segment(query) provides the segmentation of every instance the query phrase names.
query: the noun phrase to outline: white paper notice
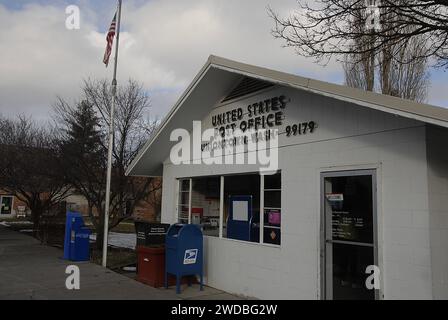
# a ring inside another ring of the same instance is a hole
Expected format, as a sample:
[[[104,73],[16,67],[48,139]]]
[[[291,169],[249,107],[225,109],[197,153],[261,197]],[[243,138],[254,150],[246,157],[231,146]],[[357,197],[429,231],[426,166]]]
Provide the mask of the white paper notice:
[[[234,201],[233,204],[233,220],[236,221],[248,221],[248,202],[246,201]]]

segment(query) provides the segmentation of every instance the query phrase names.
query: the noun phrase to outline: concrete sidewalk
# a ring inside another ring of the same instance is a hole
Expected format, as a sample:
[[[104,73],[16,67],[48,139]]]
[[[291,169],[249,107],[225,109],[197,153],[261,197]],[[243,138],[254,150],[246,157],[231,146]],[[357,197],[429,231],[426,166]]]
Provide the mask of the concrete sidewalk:
[[[237,297],[206,286],[204,291],[200,292],[197,284],[190,288],[184,287],[181,295],[176,295],[174,288],[164,289],[157,289],[147,286],[127,277],[92,263],[72,263],[61,259],[63,252],[59,249],[41,245],[36,239],[11,230],[0,225],[0,300],[13,299],[27,300],[32,299],[40,300],[55,299],[67,300],[72,299],[88,299],[151,300],[214,299],[239,299]],[[66,290],[65,283],[67,274],[65,274],[66,266],[74,264],[80,267],[81,290]]]

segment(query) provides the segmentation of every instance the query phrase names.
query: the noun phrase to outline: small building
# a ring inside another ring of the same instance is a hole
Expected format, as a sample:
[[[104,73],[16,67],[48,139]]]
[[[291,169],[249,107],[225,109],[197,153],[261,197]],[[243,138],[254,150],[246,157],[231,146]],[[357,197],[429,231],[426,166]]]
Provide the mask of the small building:
[[[265,299],[448,299],[448,188],[448,110],[442,108],[324,82],[211,56],[162,123],[158,131],[146,144],[129,168],[127,174],[138,176],[163,176],[162,205],[162,223],[196,223],[204,232],[205,284],[233,293]],[[247,139],[226,139],[228,131],[255,132],[256,149],[238,149],[238,145],[247,145]],[[226,155],[226,163],[217,161],[220,150]],[[221,141],[214,136],[203,137],[207,130],[221,136]],[[191,144],[184,143],[189,136]]]
[[[0,190],[0,219],[9,219],[17,217],[25,217],[29,214],[29,210],[24,202],[23,202],[15,196],[3,190]]]

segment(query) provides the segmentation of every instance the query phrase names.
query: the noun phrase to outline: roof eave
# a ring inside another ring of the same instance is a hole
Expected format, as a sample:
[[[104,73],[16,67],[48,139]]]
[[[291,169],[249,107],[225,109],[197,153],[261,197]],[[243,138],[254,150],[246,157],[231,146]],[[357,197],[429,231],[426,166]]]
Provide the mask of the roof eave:
[[[211,68],[215,68],[234,73],[271,82],[280,85],[294,88],[325,96],[381,111],[439,126],[448,128],[448,115],[445,111],[441,112],[439,107],[414,102],[394,97],[386,96],[365,91],[298,76],[261,67],[246,64],[211,55],[191,83],[183,93],[165,118],[154,135],[143,147],[126,171],[126,175],[130,175],[144,155],[158,138],[172,118],[194,90],[198,84]],[[427,116],[417,110],[421,107],[427,109],[427,114],[436,116]],[[390,107],[390,105],[396,102],[396,108]],[[439,114],[440,118],[435,117]],[[408,108],[409,110],[402,110]]]

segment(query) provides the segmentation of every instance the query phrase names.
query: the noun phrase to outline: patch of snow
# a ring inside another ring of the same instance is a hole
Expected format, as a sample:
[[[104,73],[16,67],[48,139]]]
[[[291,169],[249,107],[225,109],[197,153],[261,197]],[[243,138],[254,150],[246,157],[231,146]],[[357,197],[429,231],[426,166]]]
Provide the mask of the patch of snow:
[[[136,267],[123,267],[122,270],[128,272],[136,272]]]
[[[116,247],[132,249],[135,249],[136,243],[136,234],[134,233],[126,234],[128,233],[123,233],[109,232],[108,243],[110,245]],[[96,240],[96,234],[92,234],[90,237],[91,240]]]
[[[18,225],[33,225],[33,222],[27,221],[4,221],[0,222],[0,224],[5,226]]]

